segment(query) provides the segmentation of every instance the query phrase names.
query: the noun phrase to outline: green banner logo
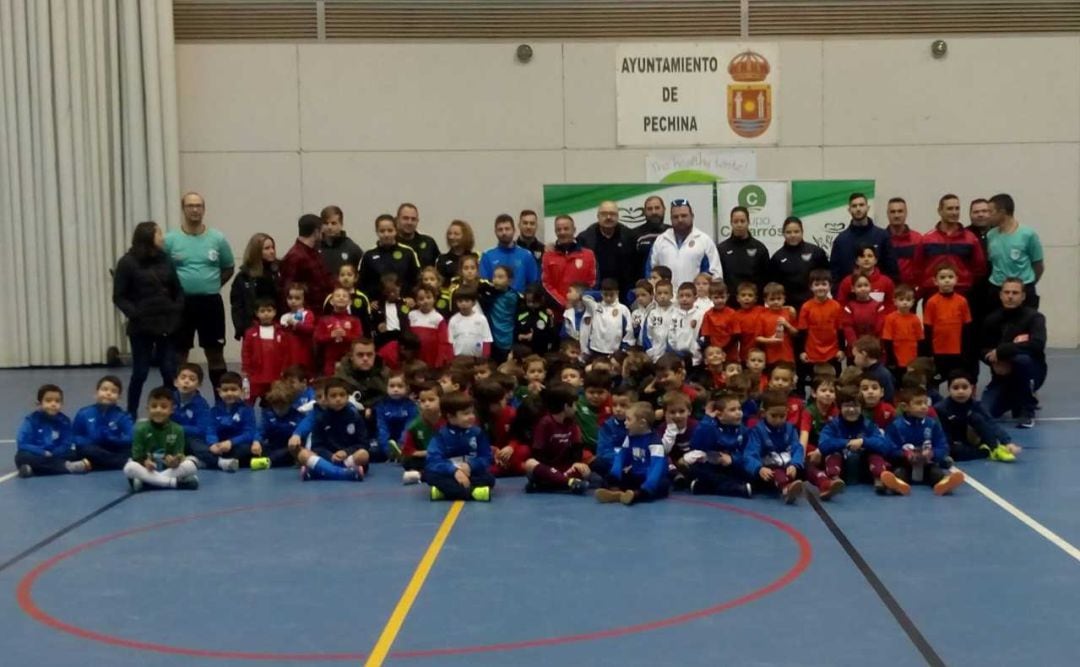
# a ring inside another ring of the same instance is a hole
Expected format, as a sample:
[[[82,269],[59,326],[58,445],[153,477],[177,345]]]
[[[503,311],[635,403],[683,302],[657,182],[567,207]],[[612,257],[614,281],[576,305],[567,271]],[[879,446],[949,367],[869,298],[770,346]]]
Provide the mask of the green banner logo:
[[[765,191],[760,185],[752,184],[744,187],[739,191],[738,198],[739,205],[747,208],[752,212],[758,212],[766,206],[767,200]]]

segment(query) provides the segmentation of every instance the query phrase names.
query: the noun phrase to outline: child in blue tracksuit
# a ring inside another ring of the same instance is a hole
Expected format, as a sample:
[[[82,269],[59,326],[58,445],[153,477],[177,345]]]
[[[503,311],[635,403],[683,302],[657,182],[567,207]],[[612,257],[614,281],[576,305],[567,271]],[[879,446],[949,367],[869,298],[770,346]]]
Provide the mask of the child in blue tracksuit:
[[[942,426],[937,420],[929,416],[930,400],[926,390],[921,388],[902,391],[900,404],[904,409],[887,427],[886,434],[896,453],[894,460],[897,480],[895,491],[903,495],[909,492],[911,483],[924,483],[932,486],[936,495],[945,495],[963,483],[965,478],[962,472],[948,468],[952,461],[948,459],[949,448]]]
[[[472,399],[463,393],[456,392],[442,396],[440,403],[440,409],[447,424],[434,435],[428,444],[422,481],[430,486],[430,500],[464,500],[489,501],[495,479],[490,470],[493,460],[489,439],[482,429],[475,425],[476,417]]]
[[[284,381],[277,381],[272,384],[270,389],[263,398],[264,407],[262,411],[262,424],[258,443],[264,461],[253,458],[251,465],[253,470],[275,467],[288,467],[294,462],[295,458],[288,448],[288,441],[297,429],[304,416],[293,403],[292,393]]]
[[[498,363],[505,362],[514,343],[514,334],[520,299],[519,295],[513,288],[513,270],[511,266],[501,265],[492,270],[492,289],[481,297],[481,309],[488,319],[493,339],[491,358]]]
[[[209,465],[218,466],[218,457],[209,455],[209,447],[218,441],[216,426],[208,403],[198,391],[203,379],[203,372],[199,365],[191,363],[180,364],[175,381],[175,406],[171,420],[183,428],[185,439],[185,453],[196,458],[200,467]]]
[[[721,393],[710,405],[707,416],[700,422],[691,441],[691,450],[682,458],[689,463],[690,490],[693,495],[720,495],[749,498],[752,494],[752,486],[746,479],[743,469],[743,454],[749,439],[749,429],[742,424],[742,411],[739,397],[730,393]]]
[[[752,478],[774,486],[780,490],[785,503],[792,504],[803,494],[803,483],[799,480],[804,468],[804,449],[799,440],[799,434],[795,426],[787,422],[788,397],[784,391],[770,391],[762,396],[762,419],[751,429],[749,442],[744,453],[744,469]]]
[[[70,419],[62,413],[63,393],[57,385],[47,384],[39,388],[37,395],[38,409],[25,418],[17,433],[15,463],[19,476],[24,478],[36,475],[44,475],[84,473],[90,471],[91,463],[85,459],[79,460],[75,451],[72,436],[72,427]]]
[[[369,444],[363,413],[350,402],[350,385],[344,378],[328,378],[323,386],[325,394],[324,407],[313,409],[310,427],[311,442],[310,449],[298,449],[297,459],[301,466],[301,476],[302,480],[321,479],[360,481],[364,479],[370,459],[368,448]]]
[[[825,424],[818,436],[818,455],[807,464],[807,479],[818,486],[823,499],[835,494],[839,490],[833,490],[837,482],[844,483],[841,478],[846,476],[849,482],[855,482],[867,469],[877,491],[884,492],[885,488],[882,475],[888,473],[885,479],[894,480],[888,461],[895,454],[891,443],[872,420],[864,415],[858,391],[850,388],[842,388],[837,394],[836,402],[841,413]]]
[[[628,387],[619,387],[612,392],[612,414],[600,426],[597,437],[597,445],[595,457],[588,463],[591,471],[594,476],[592,480],[595,486],[600,486],[610,473],[612,468],[617,448],[621,447],[627,436],[626,420],[629,408],[636,399],[636,391]]]
[[[935,404],[935,410],[949,443],[950,455],[954,461],[964,461],[985,458],[1001,462],[1013,462],[1021,449],[973,397],[975,386],[972,376],[966,370],[958,369],[953,371],[947,379],[948,397]]]
[[[374,406],[377,436],[376,441],[376,449],[372,453],[372,460],[377,462],[389,459],[397,460],[400,456],[406,428],[418,415],[417,405],[409,396],[407,381],[403,371],[396,371],[390,374],[387,385],[387,395]]]
[[[99,379],[96,389],[96,402],[79,410],[73,422],[73,438],[77,455],[89,461],[94,470],[121,470],[130,458],[133,433],[133,418],[128,412],[117,405],[122,389],[122,384],[119,378],[110,375]]]
[[[248,405],[243,396],[243,379],[239,374],[232,372],[222,373],[219,383],[218,393],[221,400],[211,408],[211,415],[219,441],[208,448],[202,457],[204,465],[217,465],[223,470],[234,472],[240,465],[249,464],[253,457],[261,458],[261,444],[256,451],[255,445],[258,434],[254,410]]]
[[[625,505],[667,497],[669,490],[667,459],[663,444],[653,431],[652,424],[655,414],[652,405],[646,402],[637,402],[630,406],[626,420],[627,436],[616,450],[607,487],[596,490],[596,499],[602,503],[620,502]]]

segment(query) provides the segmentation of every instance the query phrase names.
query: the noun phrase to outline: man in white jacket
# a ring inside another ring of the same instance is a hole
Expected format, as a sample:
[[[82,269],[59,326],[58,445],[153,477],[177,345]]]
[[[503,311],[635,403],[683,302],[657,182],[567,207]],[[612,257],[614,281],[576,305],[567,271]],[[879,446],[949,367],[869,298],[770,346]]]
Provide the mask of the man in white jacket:
[[[714,240],[707,234],[693,227],[694,214],[690,202],[685,199],[674,199],[671,203],[670,215],[672,227],[656,237],[646,269],[646,277],[654,266],[665,266],[672,270],[672,283],[677,286],[685,282],[692,282],[699,273],[707,272],[716,280],[722,279],[721,263]]]

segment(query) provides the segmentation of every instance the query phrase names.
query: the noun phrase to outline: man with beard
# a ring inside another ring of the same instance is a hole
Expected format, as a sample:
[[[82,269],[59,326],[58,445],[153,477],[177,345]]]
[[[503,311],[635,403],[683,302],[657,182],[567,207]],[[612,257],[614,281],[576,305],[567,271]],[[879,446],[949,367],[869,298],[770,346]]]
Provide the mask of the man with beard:
[[[511,288],[518,293],[523,292],[529,285],[539,281],[539,272],[534,258],[531,253],[514,242],[514,219],[508,214],[499,214],[495,221],[495,234],[498,242],[496,246],[484,252],[479,263],[480,277],[490,281],[494,276],[495,269],[500,266],[509,267],[512,275]]]
[[[537,263],[538,270],[541,265],[543,253],[545,252],[545,246],[536,236],[538,225],[538,217],[535,211],[528,209],[524,209],[519,213],[517,245],[529,251],[533,256]]]
[[[637,257],[635,268],[635,272],[639,271],[644,275],[644,268],[648,262],[656,238],[670,227],[664,222],[666,209],[664,200],[660,196],[652,195],[645,200],[643,207],[645,218],[645,222],[633,230],[631,237],[635,245]]]
[[[1047,338],[1045,317],[1035,309],[1025,305],[1025,285],[1022,279],[1012,276],[1004,279],[999,294],[1001,308],[990,314],[983,325],[984,342],[981,348],[982,359],[992,368],[992,380],[983,395],[982,403],[994,418],[1010,410],[1019,428],[1032,428],[1034,424],[1034,412],[1038,404],[1035,394],[1045,380],[1047,373],[1045,350]]]
[[[694,214],[690,201],[686,199],[681,198],[672,200],[671,218],[673,226],[661,234],[655,240],[645,272],[647,277],[654,266],[665,266],[672,271],[672,285],[680,285],[685,282],[693,282],[699,273],[706,272],[711,274],[713,280],[722,279],[722,268],[716,245],[709,235],[694,227]]]
[[[624,298],[641,276],[641,267],[635,266],[636,252],[631,230],[619,222],[619,207],[615,201],[605,201],[600,204],[597,211],[597,222],[592,224],[576,237],[579,243],[593,252],[597,263],[596,282],[591,287],[598,289],[601,282],[606,279],[613,279],[618,283],[620,298]]]
[[[417,207],[410,203],[403,203],[398,206],[395,222],[397,230],[397,242],[410,248],[415,252],[421,268],[434,265],[440,254],[436,241],[431,237],[418,232],[419,216]]]
[[[554,223],[556,238],[554,248],[544,253],[541,276],[544,289],[552,299],[560,308],[560,312],[567,307],[567,294],[571,285],[578,283],[592,285],[596,283],[596,259],[592,251],[581,246],[575,238],[575,224],[573,218],[567,215],[557,216]]]
[[[833,243],[830,253],[830,263],[834,284],[838,285],[844,277],[851,275],[854,270],[858,250],[861,246],[868,245],[873,247],[878,257],[878,266],[881,271],[895,281],[899,276],[891,245],[888,231],[875,225],[873,219],[869,217],[869,204],[865,194],[857,192],[850,195],[848,209],[851,219],[849,226],[837,236]]]

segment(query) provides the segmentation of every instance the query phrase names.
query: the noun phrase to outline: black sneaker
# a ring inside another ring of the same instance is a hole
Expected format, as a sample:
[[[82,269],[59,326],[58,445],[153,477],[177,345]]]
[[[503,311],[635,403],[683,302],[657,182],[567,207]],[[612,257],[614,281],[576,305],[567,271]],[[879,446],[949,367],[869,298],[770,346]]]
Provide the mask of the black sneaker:
[[[180,490],[197,490],[199,487],[199,480],[196,476],[192,475],[181,479],[178,479],[176,488]]]
[[[1029,413],[1023,413],[1018,419],[1016,427],[1022,429],[1032,429],[1035,425],[1035,420],[1033,415]]]
[[[689,489],[690,483],[686,476],[682,474],[676,474],[672,480],[672,486],[673,490],[681,491]]]
[[[528,480],[524,488],[525,493],[531,494],[537,492],[539,489],[539,487],[533,480]]]
[[[568,480],[568,487],[571,494],[580,495],[584,494],[588,487],[588,483],[583,480],[578,478],[572,478]]]
[[[33,471],[30,465],[26,464],[18,466],[17,472],[19,478],[28,478],[33,476]]]

